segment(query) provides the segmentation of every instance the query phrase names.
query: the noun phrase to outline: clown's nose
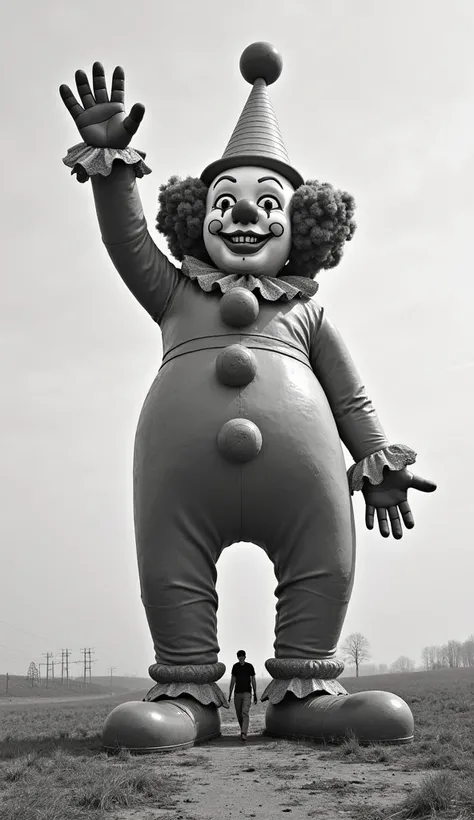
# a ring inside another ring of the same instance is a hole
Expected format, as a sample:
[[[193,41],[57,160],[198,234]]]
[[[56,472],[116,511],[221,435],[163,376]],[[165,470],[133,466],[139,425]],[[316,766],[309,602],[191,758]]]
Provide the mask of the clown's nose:
[[[251,223],[255,224],[258,220],[258,210],[255,203],[246,199],[241,199],[232,207],[232,218],[234,223],[246,224]]]

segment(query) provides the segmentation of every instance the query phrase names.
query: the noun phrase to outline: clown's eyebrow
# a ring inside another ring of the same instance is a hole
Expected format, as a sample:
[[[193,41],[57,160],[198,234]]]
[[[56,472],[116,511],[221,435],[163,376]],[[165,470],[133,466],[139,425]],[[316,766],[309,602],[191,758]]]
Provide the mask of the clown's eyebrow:
[[[266,176],[261,178],[260,178],[256,181],[259,183],[261,183],[265,181],[269,181],[270,180],[276,182],[283,190],[283,187],[279,180],[271,176]]]
[[[221,176],[216,182],[213,187],[213,190],[221,181],[225,180],[228,180],[234,183],[238,182],[237,181],[236,179],[230,176]]]

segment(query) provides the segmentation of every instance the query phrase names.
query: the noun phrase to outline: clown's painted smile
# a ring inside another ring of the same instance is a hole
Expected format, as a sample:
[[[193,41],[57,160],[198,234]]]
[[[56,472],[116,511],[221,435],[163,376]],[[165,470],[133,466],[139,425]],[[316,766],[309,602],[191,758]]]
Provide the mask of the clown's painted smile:
[[[232,252],[240,255],[253,254],[259,252],[274,235],[271,233],[261,235],[251,231],[244,232],[239,230],[235,232],[229,233],[219,232],[218,236]]]
[[[227,170],[216,177],[209,187],[203,231],[204,242],[211,260],[219,270],[240,275],[267,276],[277,276],[284,267],[288,259],[291,245],[291,226],[290,205],[294,190],[290,182],[281,174],[262,167],[242,166]]]

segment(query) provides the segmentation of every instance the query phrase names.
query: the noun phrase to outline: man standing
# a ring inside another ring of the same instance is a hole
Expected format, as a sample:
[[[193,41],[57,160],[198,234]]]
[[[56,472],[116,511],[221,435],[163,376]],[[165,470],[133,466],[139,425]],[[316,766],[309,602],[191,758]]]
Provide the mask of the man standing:
[[[238,662],[232,668],[231,679],[229,693],[229,703],[231,699],[235,687],[234,703],[236,714],[241,730],[241,740],[245,742],[247,739],[252,688],[254,695],[254,703],[257,704],[257,694],[255,672],[253,665],[246,662],[246,652],[240,649],[237,653]]]

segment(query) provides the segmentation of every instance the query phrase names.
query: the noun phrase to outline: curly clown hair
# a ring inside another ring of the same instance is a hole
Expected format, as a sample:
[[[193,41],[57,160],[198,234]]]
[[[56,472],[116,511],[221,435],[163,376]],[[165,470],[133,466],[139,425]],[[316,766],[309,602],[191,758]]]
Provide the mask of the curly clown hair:
[[[328,183],[310,180],[296,190],[291,201],[291,215],[292,243],[288,264],[285,269],[286,273],[312,278],[321,270],[335,267],[341,260],[345,242],[351,241],[357,225],[354,220],[355,204],[353,197],[346,192],[338,190]],[[166,184],[160,185],[159,202],[160,208],[155,226],[167,239],[169,250],[175,258],[182,262],[184,255],[190,255],[202,261],[212,264],[205,247],[203,237],[203,225],[206,209],[207,186],[198,178],[188,177],[183,180],[173,175]]]

